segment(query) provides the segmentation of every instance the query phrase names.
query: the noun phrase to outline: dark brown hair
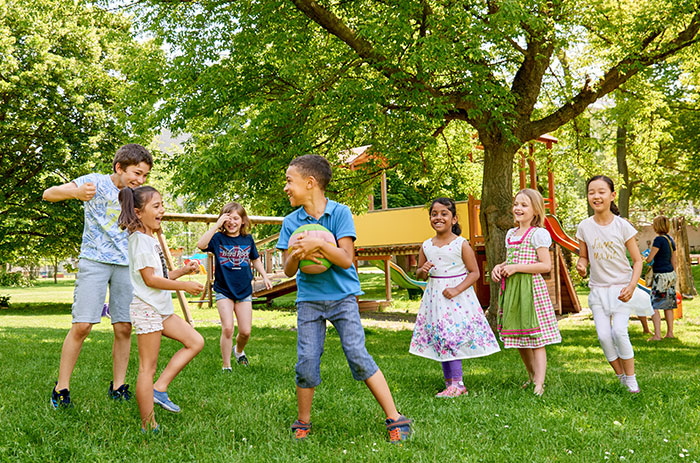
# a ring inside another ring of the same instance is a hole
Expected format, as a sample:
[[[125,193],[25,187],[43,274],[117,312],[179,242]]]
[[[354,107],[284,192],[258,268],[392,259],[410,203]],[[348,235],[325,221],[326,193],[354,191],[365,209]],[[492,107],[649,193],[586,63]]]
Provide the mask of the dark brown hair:
[[[113,170],[116,174],[116,165],[119,164],[121,169],[125,171],[128,166],[140,164],[142,162],[146,163],[151,169],[153,165],[153,160],[149,151],[141,145],[137,144],[126,144],[119,148],[116,153],[113,162]]]
[[[136,214],[135,209],[141,209],[150,201],[154,194],[160,194],[156,189],[150,186],[141,186],[134,189],[127,187],[123,188],[119,193],[119,201],[121,205],[121,211],[118,221],[120,229],[127,229],[129,234],[139,230],[143,230],[143,224]]]
[[[298,169],[302,175],[313,177],[315,178],[321,190],[325,191],[326,188],[332,177],[332,170],[330,164],[323,156],[317,155],[305,155],[294,159],[290,162],[289,166]]]
[[[432,213],[433,208],[435,204],[440,204],[448,208],[448,210],[452,213],[453,217],[457,217],[456,206],[455,202],[452,199],[444,197],[439,197],[432,201],[429,209],[429,213]],[[452,232],[457,235],[461,235],[462,230],[457,220],[452,226]]]
[[[604,175],[597,175],[592,177],[588,180],[586,184],[587,190],[589,186],[593,181],[601,180],[608,184],[609,187],[612,193],[615,191],[614,186],[614,182],[608,177]],[[610,204],[610,209],[612,213],[618,216],[620,215],[620,212],[613,200]]]
[[[239,203],[235,202],[230,202],[224,206],[220,212],[219,217],[225,214],[228,214],[232,212],[236,212],[240,216],[242,220],[242,224],[240,228],[240,235],[244,236],[248,235],[250,230],[251,226],[250,220],[245,210]],[[225,230],[223,227],[219,231],[225,234]]]

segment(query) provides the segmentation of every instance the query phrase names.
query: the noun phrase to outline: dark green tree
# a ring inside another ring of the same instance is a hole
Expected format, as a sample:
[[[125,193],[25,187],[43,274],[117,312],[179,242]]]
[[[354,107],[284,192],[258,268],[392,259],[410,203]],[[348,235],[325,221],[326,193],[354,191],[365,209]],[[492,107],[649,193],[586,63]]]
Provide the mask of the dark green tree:
[[[159,49],[134,41],[130,23],[126,18],[80,2],[69,0],[11,0],[0,5],[0,179],[0,264],[21,256],[65,257],[77,254],[82,230],[82,206],[77,200],[52,204],[42,201],[42,191],[49,186],[65,182],[91,171],[110,172],[112,159],[117,147],[127,140],[148,140],[149,136],[128,120],[151,107],[146,89],[139,88],[128,76],[135,73],[141,61],[154,61]],[[134,130],[144,136],[135,139]]]

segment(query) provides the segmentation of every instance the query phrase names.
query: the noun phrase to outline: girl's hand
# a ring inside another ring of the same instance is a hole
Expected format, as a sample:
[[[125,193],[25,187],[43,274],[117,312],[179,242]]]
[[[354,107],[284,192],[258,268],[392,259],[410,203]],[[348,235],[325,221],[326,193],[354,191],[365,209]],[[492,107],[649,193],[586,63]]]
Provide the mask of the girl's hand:
[[[273,285],[272,284],[271,280],[267,276],[263,276],[263,281],[266,289],[271,289]]]
[[[492,269],[491,276],[492,280],[499,283],[502,277],[502,269],[503,265],[502,264],[498,264]]]
[[[191,260],[184,265],[183,266],[183,273],[186,274],[198,273],[200,268],[199,261],[195,260]]]
[[[633,287],[628,286],[623,288],[620,292],[618,299],[623,302],[628,302],[631,298],[633,294],[636,287],[636,283]]]
[[[448,299],[451,299],[455,297],[461,293],[463,291],[461,291],[456,288],[451,288],[447,287],[449,288],[444,289],[442,295]]]
[[[509,277],[514,274],[517,273],[517,264],[509,264],[504,266],[503,266],[501,270],[501,275],[504,277]]]
[[[576,269],[580,276],[585,278],[587,273],[588,260],[586,258],[580,257],[577,262],[576,265]]]
[[[186,292],[191,294],[193,295],[197,295],[201,293],[203,291],[204,287],[203,285],[195,281],[186,281],[188,282],[183,282],[183,288]]]
[[[424,265],[420,268],[426,275],[428,275],[430,270],[431,269],[436,266],[431,262],[430,261],[426,261]]]
[[[218,219],[216,223],[215,228],[218,230],[224,227],[224,225],[229,219],[229,214],[222,214]]]

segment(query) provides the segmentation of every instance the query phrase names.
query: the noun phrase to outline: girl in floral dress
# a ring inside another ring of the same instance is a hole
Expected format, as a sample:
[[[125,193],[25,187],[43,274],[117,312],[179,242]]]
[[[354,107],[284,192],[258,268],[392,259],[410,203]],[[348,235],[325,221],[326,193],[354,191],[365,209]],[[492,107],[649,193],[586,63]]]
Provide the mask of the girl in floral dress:
[[[438,197],[430,206],[430,222],[437,235],[423,243],[419,254],[417,278],[428,280],[417,317],[409,352],[413,354],[442,362],[446,389],[435,396],[442,398],[453,398],[467,393],[463,380],[461,359],[490,355],[500,350],[496,339],[486,319],[473,287],[480,275],[475,255],[467,240],[460,236],[461,228],[458,224],[454,200]]]
[[[551,300],[544,280],[541,274],[551,271],[551,260],[549,252],[551,238],[547,230],[543,228],[545,210],[544,201],[540,193],[532,189],[523,189],[514,197],[513,212],[518,227],[509,230],[506,235],[506,245],[507,257],[506,261],[495,266],[492,271],[492,279],[501,284],[500,310],[498,328],[505,348],[517,348],[530,378],[523,385],[524,389],[534,382],[534,393],[539,396],[543,394],[547,362],[545,345],[562,342]]]

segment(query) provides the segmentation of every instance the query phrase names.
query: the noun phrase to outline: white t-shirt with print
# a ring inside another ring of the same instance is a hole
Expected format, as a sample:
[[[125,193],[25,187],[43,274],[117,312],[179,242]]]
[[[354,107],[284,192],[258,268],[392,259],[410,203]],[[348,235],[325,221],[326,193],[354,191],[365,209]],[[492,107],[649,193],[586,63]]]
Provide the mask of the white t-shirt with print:
[[[626,220],[616,215],[610,224],[603,226],[597,224],[591,216],[580,223],[576,234],[576,238],[586,243],[591,270],[589,282],[589,287],[606,287],[616,285],[626,285],[630,283],[633,272],[627,257],[627,250],[625,243],[637,234],[636,229]]]
[[[168,278],[167,268],[164,256],[158,241],[153,237],[137,231],[131,234],[128,239],[129,267],[134,296],[154,307],[156,311],[162,315],[170,315],[174,313],[171,291],[152,288],[146,285],[139,270],[148,267],[153,268],[156,276]]]
[[[120,229],[118,225],[118,219],[121,212],[121,208],[118,198],[119,191],[109,175],[92,173],[72,180],[79,187],[88,182],[95,184],[96,190],[95,196],[88,201],[83,202],[84,210],[84,226],[80,257],[107,264],[128,265],[127,247],[128,233]]]

